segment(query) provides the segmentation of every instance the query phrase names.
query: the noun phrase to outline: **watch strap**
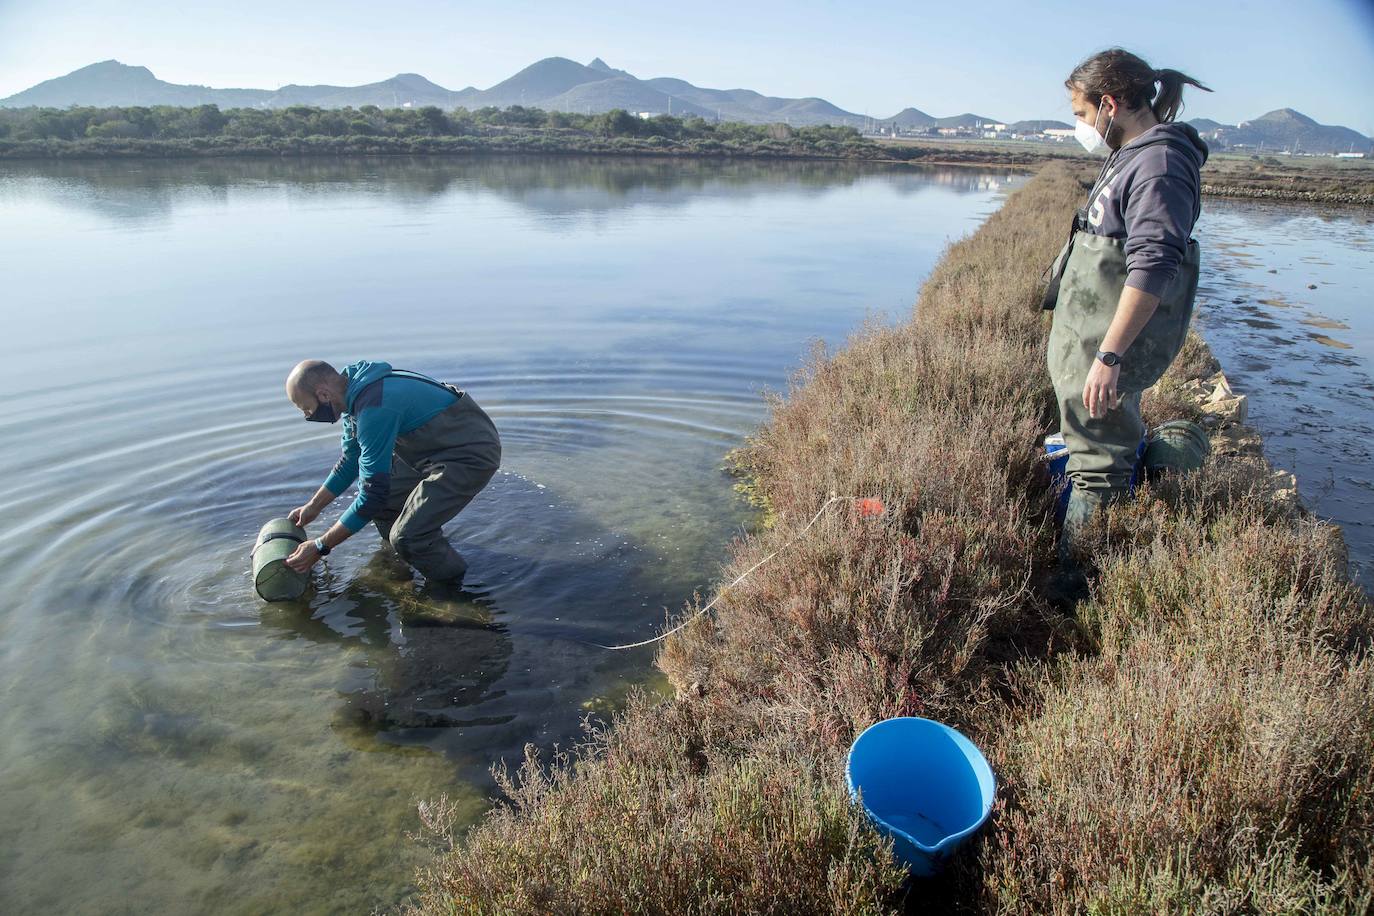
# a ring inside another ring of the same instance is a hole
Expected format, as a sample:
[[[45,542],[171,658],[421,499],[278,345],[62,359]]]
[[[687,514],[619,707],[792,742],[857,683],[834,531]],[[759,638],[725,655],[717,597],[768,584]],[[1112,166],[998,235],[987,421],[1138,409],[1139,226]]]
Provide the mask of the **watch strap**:
[[[318,552],[322,556],[327,556],[332,552],[332,548],[325,543],[323,537],[317,537],[313,542]]]

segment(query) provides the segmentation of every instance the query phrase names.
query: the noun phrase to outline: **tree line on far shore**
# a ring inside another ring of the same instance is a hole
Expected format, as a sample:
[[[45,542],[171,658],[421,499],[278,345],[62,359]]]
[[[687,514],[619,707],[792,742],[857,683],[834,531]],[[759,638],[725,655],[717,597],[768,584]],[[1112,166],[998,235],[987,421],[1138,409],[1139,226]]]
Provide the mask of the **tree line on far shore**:
[[[890,151],[866,139],[853,127],[764,125],[660,115],[642,118],[620,109],[594,114],[580,114],[523,107],[442,110],[434,106],[383,109],[369,104],[358,108],[328,109],[302,105],[276,109],[243,108],[223,110],[212,104],[193,107],[135,106],[0,109],[0,157],[33,158],[91,155],[205,155],[325,152],[456,152],[481,150],[651,151],[767,155],[819,155],[840,158],[893,158]]]

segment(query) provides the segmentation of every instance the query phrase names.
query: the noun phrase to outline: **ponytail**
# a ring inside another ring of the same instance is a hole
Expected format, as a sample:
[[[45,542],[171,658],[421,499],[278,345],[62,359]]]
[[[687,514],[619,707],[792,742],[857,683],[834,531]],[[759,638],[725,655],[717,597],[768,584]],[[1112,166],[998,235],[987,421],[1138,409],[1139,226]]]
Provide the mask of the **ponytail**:
[[[1086,59],[1075,68],[1065,82],[1067,88],[1083,92],[1094,105],[1099,104],[1103,96],[1110,95],[1131,111],[1148,104],[1160,123],[1172,122],[1182,108],[1182,91],[1185,83],[1207,92],[1213,91],[1195,79],[1177,70],[1169,69],[1154,70],[1139,56],[1120,48],[1111,48]]]
[[[1155,72],[1155,78],[1160,87],[1151,106],[1153,113],[1161,123],[1173,122],[1182,107],[1182,91],[1185,84],[1193,86],[1203,91],[1211,92],[1212,90],[1193,78],[1177,70],[1171,69],[1162,69]]]

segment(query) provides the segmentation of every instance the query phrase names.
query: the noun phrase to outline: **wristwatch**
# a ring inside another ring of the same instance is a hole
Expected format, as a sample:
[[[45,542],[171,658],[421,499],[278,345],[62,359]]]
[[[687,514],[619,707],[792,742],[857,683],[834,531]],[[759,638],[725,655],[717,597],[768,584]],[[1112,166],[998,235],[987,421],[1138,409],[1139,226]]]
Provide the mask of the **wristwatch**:
[[[1105,365],[1109,367],[1114,367],[1119,365],[1123,362],[1121,356],[1111,351],[1103,351],[1099,350],[1096,354],[1096,359],[1100,361]]]
[[[328,556],[332,550],[324,541],[323,537],[314,539],[313,543],[321,557]]]

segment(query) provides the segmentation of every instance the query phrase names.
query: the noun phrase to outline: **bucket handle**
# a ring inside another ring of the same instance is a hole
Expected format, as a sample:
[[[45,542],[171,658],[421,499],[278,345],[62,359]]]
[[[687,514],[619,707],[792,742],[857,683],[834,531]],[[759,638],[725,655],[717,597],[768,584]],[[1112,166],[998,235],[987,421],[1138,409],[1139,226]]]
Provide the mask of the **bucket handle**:
[[[287,532],[274,532],[261,539],[250,552],[250,557],[254,556],[257,550],[272,540],[281,538],[288,539],[298,544],[304,543],[304,539]]]

